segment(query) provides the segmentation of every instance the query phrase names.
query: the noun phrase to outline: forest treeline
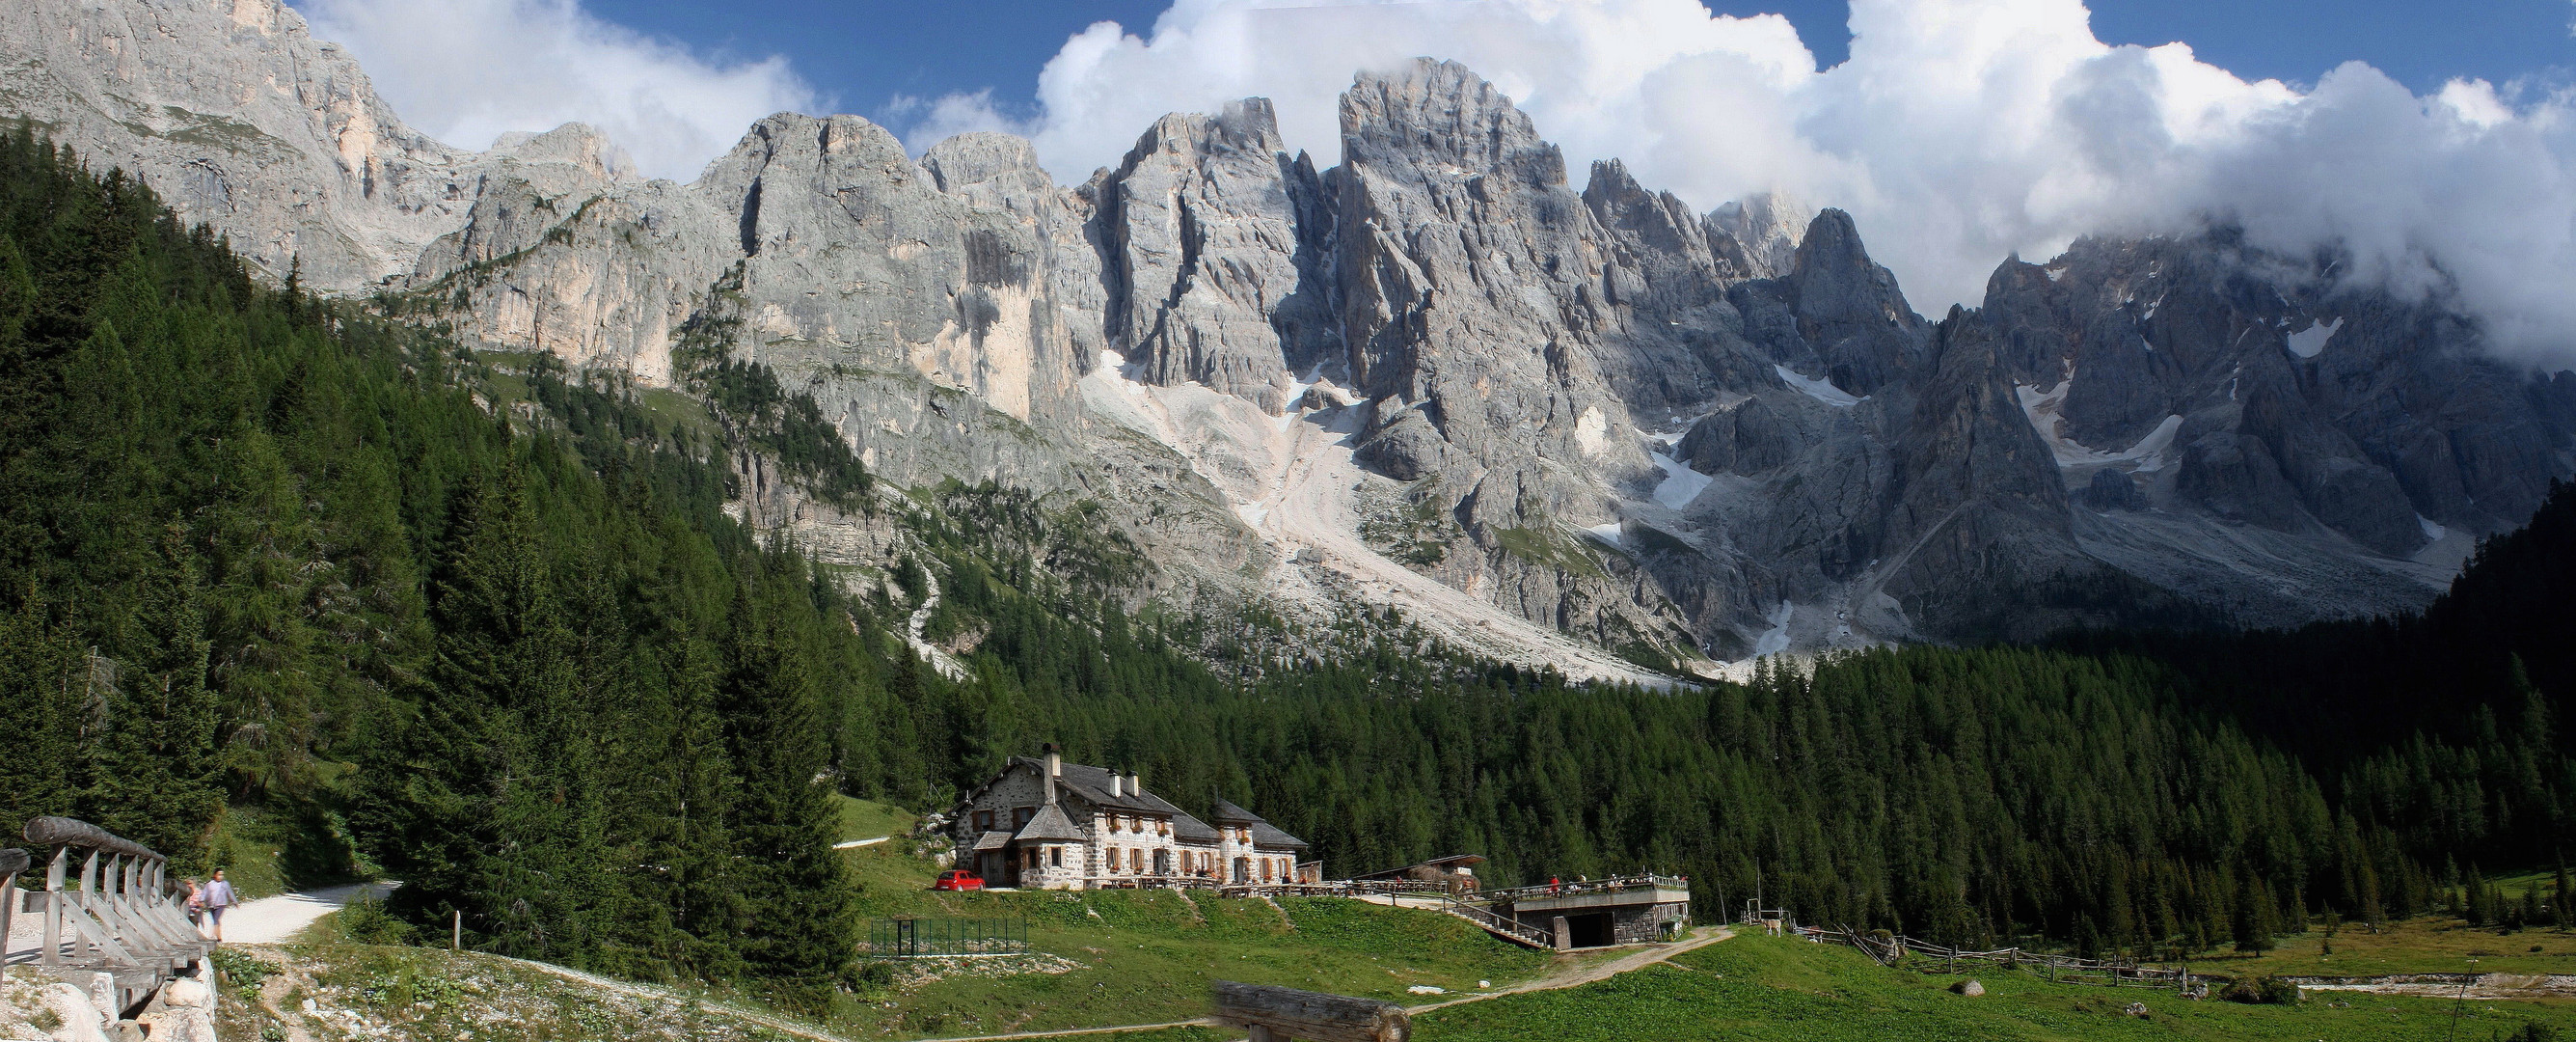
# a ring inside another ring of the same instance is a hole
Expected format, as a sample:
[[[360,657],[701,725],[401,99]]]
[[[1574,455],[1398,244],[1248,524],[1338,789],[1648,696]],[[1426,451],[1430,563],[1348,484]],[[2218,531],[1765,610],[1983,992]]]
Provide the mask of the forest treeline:
[[[142,185],[87,171],[22,128],[0,145],[0,709],[13,747],[0,761],[0,829],[45,812],[77,814],[205,868],[210,830],[229,807],[256,804],[339,822],[371,863],[404,880],[394,911],[428,924],[459,912],[476,947],[639,977],[727,980],[814,1005],[848,981],[857,938],[834,838],[834,791],[933,810],[1040,741],[1062,741],[1074,759],[1132,769],[1185,808],[1232,798],[1308,839],[1336,875],[1475,851],[1495,884],[1643,869],[1689,874],[1704,917],[1756,895],[1803,916],[1948,940],[2033,939],[2144,952],[2261,943],[2318,912],[2396,918],[2455,900],[2480,873],[2556,860],[2570,764],[2551,723],[2563,657],[2493,662],[2566,627],[2545,586],[2516,587],[2523,636],[2472,644],[2427,709],[2393,720],[2330,722],[2406,701],[2394,679],[2347,707],[2322,680],[2265,673],[2267,635],[2231,638],[2229,657],[2194,660],[2187,640],[2125,636],[2051,649],[1887,649],[1676,693],[1580,684],[1444,654],[1392,615],[1365,611],[1315,634],[1255,611],[1222,620],[1133,607],[1149,562],[1095,507],[984,485],[879,491],[816,410],[765,370],[723,361],[721,319],[695,325],[704,415],[538,358],[478,359],[429,331],[254,279],[218,238],[177,224]],[[823,565],[728,518],[729,452],[762,451],[903,535],[881,583]],[[2451,602],[2487,598],[2482,582],[2570,546],[2562,491],[2528,540],[2493,542]],[[965,681],[924,668],[895,633],[935,572],[944,594],[929,633],[964,650]],[[1332,649],[1318,660],[1242,652],[1303,643]]]

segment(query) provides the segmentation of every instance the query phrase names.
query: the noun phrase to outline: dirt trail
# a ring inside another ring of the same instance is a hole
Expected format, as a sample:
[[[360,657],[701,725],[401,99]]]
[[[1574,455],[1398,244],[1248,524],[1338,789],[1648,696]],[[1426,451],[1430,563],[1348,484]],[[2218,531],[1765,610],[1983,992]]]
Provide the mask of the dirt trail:
[[[1509,995],[1577,987],[1661,963],[1686,952],[1734,937],[1732,930],[1724,927],[1700,927],[1685,940],[1650,947],[1610,960],[1586,966],[1569,964],[1547,976],[1520,984],[1423,1005],[1408,1007],[1407,1012],[1414,1015],[1446,1007],[1489,1000]]]
[[[226,912],[223,921],[224,936],[228,943],[277,943],[288,939],[311,925],[321,917],[359,899],[380,900],[400,884],[390,881],[352,884],[284,894],[245,902]]]

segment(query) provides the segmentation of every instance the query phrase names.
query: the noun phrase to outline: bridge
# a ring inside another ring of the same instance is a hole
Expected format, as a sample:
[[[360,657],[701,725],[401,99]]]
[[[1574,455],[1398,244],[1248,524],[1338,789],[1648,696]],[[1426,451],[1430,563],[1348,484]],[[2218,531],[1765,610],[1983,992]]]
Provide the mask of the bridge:
[[[46,883],[41,891],[20,891],[17,879],[37,865],[38,856],[19,848],[0,850],[0,894],[13,898],[0,903],[0,938],[6,937],[18,914],[42,915],[42,940],[31,959],[51,975],[89,991],[95,1004],[117,1016],[131,1016],[173,979],[194,974],[212,946],[185,917],[185,897],[170,882],[166,857],[87,822],[61,817],[38,817],[26,823],[23,839],[41,849]]]

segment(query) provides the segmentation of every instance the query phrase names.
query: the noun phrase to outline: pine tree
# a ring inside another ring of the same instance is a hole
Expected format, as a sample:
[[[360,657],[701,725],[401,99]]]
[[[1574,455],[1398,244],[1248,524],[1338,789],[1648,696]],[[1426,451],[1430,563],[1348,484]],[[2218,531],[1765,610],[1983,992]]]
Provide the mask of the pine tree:
[[[2259,954],[2270,950],[2275,946],[2276,923],[2272,920],[2277,914],[2270,896],[2260,881],[2249,873],[2239,890],[2235,904],[2232,934],[2236,951]]]
[[[2571,879],[2567,870],[2562,863],[2554,872],[2549,901],[2551,921],[2558,929],[2565,930],[2571,926],[2571,911],[2569,905]]]
[[[736,946],[749,973],[766,980],[784,1002],[804,1008],[821,1008],[836,981],[844,980],[856,939],[851,889],[842,863],[833,850],[839,816],[824,775],[828,762],[815,685],[803,648],[779,616],[779,596],[754,597],[747,585],[736,596],[724,643],[718,700],[738,784],[730,801],[730,826],[739,860],[734,880],[743,901],[743,922]]]

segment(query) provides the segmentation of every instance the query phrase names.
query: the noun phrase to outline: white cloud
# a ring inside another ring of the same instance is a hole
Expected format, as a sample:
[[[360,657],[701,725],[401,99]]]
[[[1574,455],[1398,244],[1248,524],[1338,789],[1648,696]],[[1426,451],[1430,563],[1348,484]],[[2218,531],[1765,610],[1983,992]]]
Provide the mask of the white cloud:
[[[897,95],[886,105],[886,117],[908,123],[908,136],[920,145],[913,150],[917,153],[931,144],[962,133],[992,131],[1028,136],[1040,129],[1033,121],[1009,117],[993,102],[991,88],[985,88],[971,93],[952,93],[931,100],[911,95]]]
[[[2244,79],[2198,60],[2188,46],[2110,47],[2095,39],[2080,0],[1853,0],[1851,60],[1821,72],[1782,17],[1715,18],[1695,0],[1497,0],[1438,2],[1176,0],[1142,36],[1103,22],[1071,37],[1040,75],[1038,117],[1016,124],[977,97],[942,99],[910,137],[921,148],[953,128],[1024,128],[1058,178],[1072,182],[1117,159],[1152,120],[1168,111],[1214,111],[1227,100],[1257,94],[1273,98],[1287,139],[1326,165],[1337,160],[1336,98],[1355,72],[1425,55],[1461,60],[1511,94],[1575,163],[1621,156],[1646,184],[1670,188],[1700,208],[1767,189],[1854,212],[1875,256],[1896,270],[1921,311],[1976,301],[1994,264],[2009,252],[2046,257],[2083,233],[2181,232],[2212,216],[2241,220],[2255,243],[2294,252],[2338,244],[2352,253],[2351,276],[2418,293],[2449,284],[2509,352],[2564,365],[2576,350],[2576,118],[2565,94],[2524,100],[2471,80],[2422,98],[2359,63],[2330,71],[2311,88]]]
[[[505,131],[543,131],[570,120],[590,123],[633,157],[643,174],[688,180],[736,141],[753,121],[779,111],[817,108],[816,94],[779,58],[731,63],[709,61],[678,46],[593,17],[572,0],[297,0],[317,37],[346,45],[406,121],[437,138],[463,147],[484,148]]]

